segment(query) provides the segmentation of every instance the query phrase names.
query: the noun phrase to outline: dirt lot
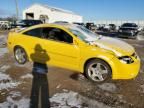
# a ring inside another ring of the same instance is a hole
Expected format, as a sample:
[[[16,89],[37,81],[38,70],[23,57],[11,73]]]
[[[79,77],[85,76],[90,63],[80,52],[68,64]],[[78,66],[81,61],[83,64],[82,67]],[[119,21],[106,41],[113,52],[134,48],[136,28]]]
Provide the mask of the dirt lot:
[[[90,82],[81,75],[76,73],[72,71],[62,69],[53,67],[49,67],[49,71],[47,75],[48,76],[39,77],[35,77],[32,73],[32,63],[28,63],[25,65],[19,65],[15,62],[12,54],[9,54],[5,43],[7,38],[7,32],[3,32],[5,33],[0,33],[0,108],[29,108],[29,104],[32,100],[31,96],[32,92],[31,91],[32,87],[35,87],[35,84],[40,86],[45,83],[45,87],[49,89],[48,90],[46,89],[42,90],[41,88],[42,93],[39,94],[34,97],[34,98],[38,98],[38,95],[43,96],[42,94],[45,93],[50,93],[44,96],[50,99],[51,105],[52,108],[144,108],[144,65],[143,67],[144,61],[144,41],[133,40],[129,39],[122,39],[125,41],[129,43],[134,46],[141,59],[142,65],[141,64],[141,69],[139,74],[135,79],[129,80],[119,80],[111,81],[101,84],[95,84]],[[48,84],[47,86],[47,82],[48,80]],[[41,106],[42,102],[40,102]]]

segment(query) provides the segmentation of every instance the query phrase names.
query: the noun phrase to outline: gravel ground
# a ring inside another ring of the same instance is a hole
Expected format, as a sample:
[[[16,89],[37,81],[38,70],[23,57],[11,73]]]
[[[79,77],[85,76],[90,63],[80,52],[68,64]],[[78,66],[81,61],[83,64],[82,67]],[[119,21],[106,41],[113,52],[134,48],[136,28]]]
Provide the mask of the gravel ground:
[[[7,33],[1,33],[0,36],[0,108],[29,108],[30,103],[33,98],[31,98],[32,88],[35,84],[40,86],[46,82],[46,89],[35,97],[42,96],[42,93],[47,93],[46,97],[50,102],[51,108],[144,108],[144,65],[143,67],[144,61],[144,41],[127,39],[122,39],[125,41],[134,46],[137,52],[141,59],[142,64],[141,69],[139,75],[135,79],[129,80],[114,80],[101,84],[96,84],[92,83],[86,79],[83,75],[74,73],[76,72],[54,67],[49,67],[49,71],[47,76],[39,77],[39,79],[35,79],[32,73],[32,63],[28,63],[25,65],[19,65],[15,62],[12,54],[9,54],[5,43],[7,38]],[[39,102],[39,106],[43,103]]]

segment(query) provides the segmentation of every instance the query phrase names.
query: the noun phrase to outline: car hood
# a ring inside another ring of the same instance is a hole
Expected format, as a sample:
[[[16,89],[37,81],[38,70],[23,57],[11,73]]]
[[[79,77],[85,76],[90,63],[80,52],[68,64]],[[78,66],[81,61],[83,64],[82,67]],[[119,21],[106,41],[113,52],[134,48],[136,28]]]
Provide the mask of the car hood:
[[[119,29],[130,30],[137,30],[139,28],[137,27],[122,27]]]
[[[98,39],[93,42],[90,42],[90,44],[93,44],[104,49],[109,50],[113,52],[118,56],[128,56],[133,54],[135,50],[134,49],[132,46],[125,42],[118,39],[116,39],[108,37],[102,37]]]

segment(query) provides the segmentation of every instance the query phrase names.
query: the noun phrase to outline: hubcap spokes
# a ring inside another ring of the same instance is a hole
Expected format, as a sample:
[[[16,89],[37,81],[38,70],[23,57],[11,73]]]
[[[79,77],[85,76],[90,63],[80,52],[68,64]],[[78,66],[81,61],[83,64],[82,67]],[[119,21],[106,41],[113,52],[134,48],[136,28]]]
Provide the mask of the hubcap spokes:
[[[23,50],[19,49],[17,49],[16,52],[16,59],[21,63],[23,63],[24,62],[26,58],[25,53]]]
[[[95,81],[104,81],[106,79],[108,72],[107,68],[103,65],[100,63],[95,63],[91,65],[90,65],[88,69],[88,75]]]

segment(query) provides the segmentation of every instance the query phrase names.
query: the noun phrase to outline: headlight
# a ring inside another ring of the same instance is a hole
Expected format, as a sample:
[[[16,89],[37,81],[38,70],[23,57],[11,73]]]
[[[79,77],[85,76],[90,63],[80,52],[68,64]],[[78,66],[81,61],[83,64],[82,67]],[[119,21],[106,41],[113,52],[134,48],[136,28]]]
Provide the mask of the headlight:
[[[122,56],[124,57],[119,57],[119,60],[124,63],[129,64],[133,63],[134,62],[132,58],[128,56]]]

